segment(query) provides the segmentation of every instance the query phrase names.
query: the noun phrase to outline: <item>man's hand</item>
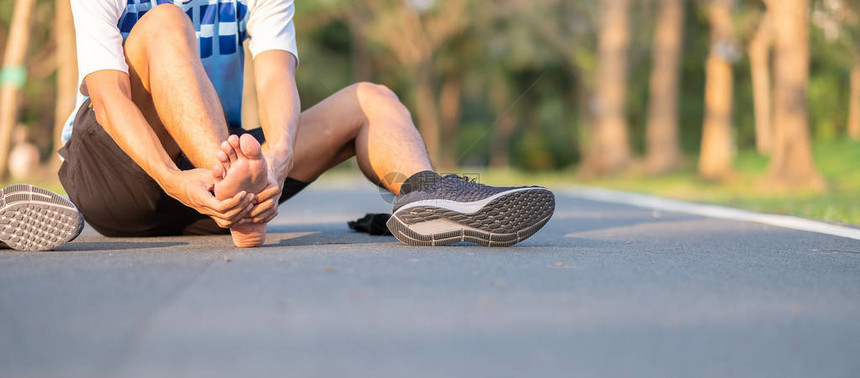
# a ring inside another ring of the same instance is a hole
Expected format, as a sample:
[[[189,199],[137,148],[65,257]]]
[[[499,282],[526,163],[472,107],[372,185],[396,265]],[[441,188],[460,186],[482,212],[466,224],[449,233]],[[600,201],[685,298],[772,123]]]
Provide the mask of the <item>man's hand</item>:
[[[212,217],[219,226],[227,228],[238,224],[247,216],[255,201],[255,195],[242,192],[231,198],[223,201],[218,201],[210,191],[214,186],[214,176],[211,170],[201,169],[180,171],[165,150],[160,140],[138,108],[131,99],[131,88],[128,73],[111,70],[102,70],[87,75],[85,80],[98,122],[124,152],[164,189],[167,194],[200,213]]]
[[[189,207],[212,218],[218,226],[228,228],[244,222],[241,222],[249,213],[254,206],[255,198],[254,194],[243,191],[228,199],[219,202],[211,192],[215,182],[212,171],[204,169],[193,169],[178,172],[174,180],[164,188],[167,194]]]
[[[291,154],[279,158],[275,157],[273,153],[267,152],[264,155],[267,161],[268,171],[268,181],[267,185],[261,192],[256,195],[256,204],[243,222],[247,221],[253,223],[268,223],[278,215],[278,210],[279,200],[283,190],[283,186],[292,164]]]

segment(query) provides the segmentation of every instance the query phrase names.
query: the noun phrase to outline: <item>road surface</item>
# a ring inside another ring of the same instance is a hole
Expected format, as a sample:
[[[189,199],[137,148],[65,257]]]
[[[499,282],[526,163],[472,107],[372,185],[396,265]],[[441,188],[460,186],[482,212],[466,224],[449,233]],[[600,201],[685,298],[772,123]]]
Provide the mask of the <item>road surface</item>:
[[[556,215],[539,234],[512,248],[461,246],[419,248],[402,245],[392,238],[353,233],[344,224],[369,212],[390,211],[390,206],[371,185],[350,183],[352,190],[316,184],[281,207],[264,248],[243,250],[232,249],[229,236],[108,239],[89,230],[59,251],[40,253],[0,252],[0,377],[147,377],[151,376],[212,377],[567,377],[582,376],[847,377],[860,375],[860,241],[751,223],[660,211],[558,195]]]

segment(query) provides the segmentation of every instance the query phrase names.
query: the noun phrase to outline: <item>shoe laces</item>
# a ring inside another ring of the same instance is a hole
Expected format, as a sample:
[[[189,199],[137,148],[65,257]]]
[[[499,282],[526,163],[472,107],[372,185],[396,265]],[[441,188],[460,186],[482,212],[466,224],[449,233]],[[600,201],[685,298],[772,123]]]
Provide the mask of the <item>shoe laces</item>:
[[[459,176],[461,175],[452,174],[450,175],[445,176],[448,177],[452,177],[458,179],[467,183],[477,183],[477,176],[475,177],[470,178],[469,176],[465,175]]]

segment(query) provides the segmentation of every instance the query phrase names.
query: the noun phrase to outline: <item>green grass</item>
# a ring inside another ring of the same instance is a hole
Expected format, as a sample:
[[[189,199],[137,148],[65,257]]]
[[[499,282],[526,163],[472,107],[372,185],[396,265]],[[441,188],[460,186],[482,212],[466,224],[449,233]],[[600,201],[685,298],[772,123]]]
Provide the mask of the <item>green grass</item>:
[[[843,140],[829,141],[814,144],[814,156],[818,169],[828,183],[827,192],[791,191],[774,192],[763,180],[767,172],[768,158],[753,152],[743,152],[738,155],[734,164],[737,174],[734,178],[724,183],[704,181],[697,177],[694,162],[688,162],[687,167],[676,173],[657,177],[645,176],[639,168],[632,168],[621,174],[609,178],[591,179],[580,177],[575,171],[535,174],[513,171],[502,172],[498,171],[481,172],[481,180],[486,183],[498,184],[505,183],[578,184],[656,195],[691,201],[717,204],[763,212],[792,215],[838,223],[860,224],[860,142]]]

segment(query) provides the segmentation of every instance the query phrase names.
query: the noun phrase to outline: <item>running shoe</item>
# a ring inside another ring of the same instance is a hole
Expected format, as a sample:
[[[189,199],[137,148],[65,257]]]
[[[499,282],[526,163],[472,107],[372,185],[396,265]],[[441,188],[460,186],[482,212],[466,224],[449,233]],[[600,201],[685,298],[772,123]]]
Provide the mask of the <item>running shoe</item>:
[[[463,242],[469,242],[487,246],[508,246],[521,242],[535,233],[548,222],[554,212],[555,198],[551,190],[536,186],[514,187],[495,187],[484,185],[457,175],[446,175],[396,198],[393,214],[386,224],[396,238],[405,244],[419,246],[435,246]]]
[[[13,249],[23,251],[44,251],[53,249],[70,241],[77,237],[82,230],[84,224],[82,215],[72,202],[64,197],[45,189],[25,184],[16,184],[0,190],[0,241]]]

